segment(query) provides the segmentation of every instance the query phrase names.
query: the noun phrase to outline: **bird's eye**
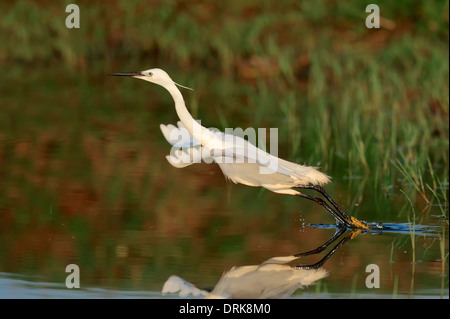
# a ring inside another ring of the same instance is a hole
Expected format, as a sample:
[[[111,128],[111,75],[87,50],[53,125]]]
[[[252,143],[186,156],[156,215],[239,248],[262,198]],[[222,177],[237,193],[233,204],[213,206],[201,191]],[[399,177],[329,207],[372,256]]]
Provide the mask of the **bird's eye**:
[[[154,75],[152,74],[154,73],[150,72],[147,74],[151,77]]]

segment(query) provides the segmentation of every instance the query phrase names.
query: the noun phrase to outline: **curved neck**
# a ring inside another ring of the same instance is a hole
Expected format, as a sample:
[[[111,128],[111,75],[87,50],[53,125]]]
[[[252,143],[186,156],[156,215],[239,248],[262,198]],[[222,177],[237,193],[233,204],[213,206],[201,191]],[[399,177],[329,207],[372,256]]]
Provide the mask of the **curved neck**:
[[[187,129],[202,145],[206,145],[214,138],[214,134],[197,122],[191,115],[187,109],[182,95],[181,93],[174,83],[171,83],[165,86],[164,86],[169,92],[173,98],[175,103],[175,108],[178,116]]]

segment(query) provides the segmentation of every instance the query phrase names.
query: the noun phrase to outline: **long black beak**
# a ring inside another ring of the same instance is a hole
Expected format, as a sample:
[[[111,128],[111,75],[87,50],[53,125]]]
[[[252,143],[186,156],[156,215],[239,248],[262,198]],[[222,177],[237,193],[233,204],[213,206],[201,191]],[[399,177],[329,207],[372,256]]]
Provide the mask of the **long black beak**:
[[[137,72],[125,72],[113,73],[109,73],[106,75],[115,76],[143,76],[143,74],[139,71]]]

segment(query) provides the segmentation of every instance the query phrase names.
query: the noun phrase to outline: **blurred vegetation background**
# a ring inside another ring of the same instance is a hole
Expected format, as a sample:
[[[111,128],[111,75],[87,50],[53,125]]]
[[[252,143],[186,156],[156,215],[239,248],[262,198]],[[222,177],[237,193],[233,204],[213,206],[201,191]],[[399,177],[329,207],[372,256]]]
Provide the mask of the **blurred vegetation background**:
[[[279,127],[279,155],[290,160],[320,166],[336,182],[326,188],[354,215],[367,220],[432,223],[448,222],[449,80],[449,1],[377,1],[381,17],[381,29],[368,29],[365,24],[367,5],[374,1],[155,1],[75,1],[80,9],[80,29],[67,29],[65,7],[73,1],[20,1],[0,2],[0,63],[2,67],[0,94],[0,211],[2,218],[0,229],[0,270],[60,274],[54,259],[63,265],[82,257],[93,277],[108,281],[126,274],[158,273],[159,279],[180,269],[197,271],[206,256],[217,259],[217,267],[202,274],[217,279],[217,269],[224,269],[223,255],[230,266],[271,257],[269,251],[295,253],[296,245],[290,242],[292,216],[280,218],[285,211],[294,211],[299,202],[287,197],[274,197],[259,190],[242,186],[229,189],[217,168],[207,164],[176,171],[163,158],[170,150],[159,131],[158,123],[175,123],[177,118],[169,95],[137,81],[105,77],[107,72],[134,71],[157,67],[167,70],[174,80],[195,89],[194,93],[184,92],[188,107],[205,125],[222,129],[226,127]],[[307,217],[308,222],[330,221],[325,212]],[[262,243],[269,245],[262,255],[248,253]],[[143,257],[134,263],[119,259],[125,256]],[[221,236],[210,230],[220,226],[225,229]],[[245,234],[253,227],[257,234]],[[277,237],[281,242],[267,244]],[[226,202],[231,211],[223,211]]]
[[[325,46],[336,55],[349,45],[365,54],[393,46],[396,39],[424,44],[422,50],[431,50],[437,46],[445,47],[448,41],[448,1],[377,1],[381,14],[381,30],[367,29],[365,25],[366,7],[371,1],[348,1],[344,3],[328,0],[314,2],[302,1],[284,1],[279,3],[271,1],[243,2],[235,1],[219,3],[208,1],[99,1],[94,4],[88,1],[77,1],[81,14],[81,29],[67,29],[64,22],[67,15],[65,8],[71,1],[54,2],[21,0],[0,4],[4,15],[1,22],[2,51],[0,57],[3,61],[29,63],[53,63],[57,61],[64,65],[85,70],[102,67],[103,72],[110,63],[117,63],[117,59],[125,59],[131,63],[140,63],[159,58],[182,67],[208,67],[221,72],[246,72],[239,69],[240,63],[245,63],[250,57],[258,57],[268,64],[272,64],[272,69],[260,68],[274,76],[281,72],[288,74],[299,72],[306,62],[302,54],[321,46]],[[412,55],[405,52],[405,61]],[[409,51],[414,51],[412,45]]]

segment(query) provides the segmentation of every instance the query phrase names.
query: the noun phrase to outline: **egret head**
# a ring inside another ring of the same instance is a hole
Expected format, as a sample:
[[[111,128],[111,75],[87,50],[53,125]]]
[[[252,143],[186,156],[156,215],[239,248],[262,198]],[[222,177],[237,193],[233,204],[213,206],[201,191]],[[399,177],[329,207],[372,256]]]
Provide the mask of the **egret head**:
[[[144,71],[132,72],[109,73],[108,75],[115,76],[130,76],[139,79],[154,83],[162,86],[166,88],[170,85],[174,84],[184,88],[191,89],[181,85],[173,81],[170,77],[164,70],[158,68],[149,69]]]

